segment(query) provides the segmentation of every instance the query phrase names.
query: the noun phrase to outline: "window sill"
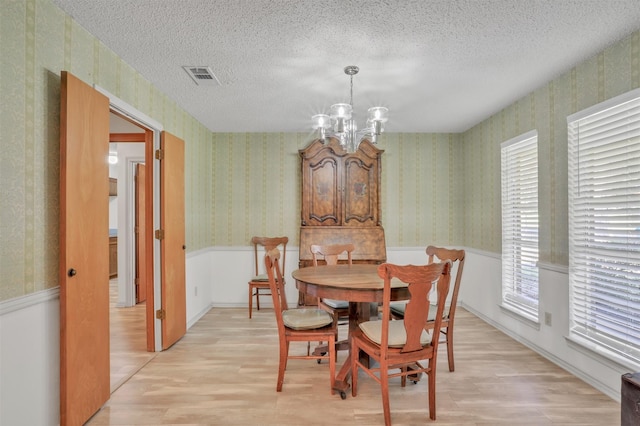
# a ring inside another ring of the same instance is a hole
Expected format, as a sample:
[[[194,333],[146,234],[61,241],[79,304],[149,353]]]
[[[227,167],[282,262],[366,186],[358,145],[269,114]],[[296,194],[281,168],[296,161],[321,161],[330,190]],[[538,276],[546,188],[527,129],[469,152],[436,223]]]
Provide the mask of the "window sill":
[[[540,323],[538,319],[532,316],[528,315],[509,306],[504,304],[500,304],[498,305],[503,313],[511,317],[532,328],[539,331],[540,329]]]
[[[575,336],[565,336],[565,340],[567,341],[569,347],[605,365],[635,372],[640,371],[640,363],[636,363],[615,353],[597,345],[591,341]]]

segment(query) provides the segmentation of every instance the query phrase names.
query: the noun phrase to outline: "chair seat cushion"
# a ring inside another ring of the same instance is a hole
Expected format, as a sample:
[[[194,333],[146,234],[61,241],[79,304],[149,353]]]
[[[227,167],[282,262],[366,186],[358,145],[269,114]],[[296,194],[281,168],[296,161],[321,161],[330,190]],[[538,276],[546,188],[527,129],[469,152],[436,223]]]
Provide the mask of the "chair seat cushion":
[[[305,330],[321,328],[333,323],[333,319],[331,315],[325,311],[320,309],[290,309],[283,311],[282,315],[284,324],[287,327],[296,330]]]
[[[405,301],[398,302],[391,302],[389,306],[392,313],[398,316],[404,316],[407,302]],[[437,304],[430,304],[428,316],[428,321],[434,321],[437,310]]]
[[[406,344],[406,333],[403,320],[396,320],[394,321],[389,321],[389,330],[388,347],[401,348]],[[367,338],[380,345],[381,343],[382,325],[384,321],[367,321],[358,325]],[[425,346],[429,344],[431,340],[429,333],[425,330],[423,330],[420,339],[421,344]]]
[[[250,280],[253,282],[264,282],[268,283],[268,275],[266,274],[262,274],[255,276]]]
[[[250,280],[253,281],[264,281],[268,282],[268,275],[266,274],[262,274],[255,276]]]
[[[349,302],[347,301],[331,299],[327,299],[323,298],[322,301],[324,304],[332,308],[337,309],[347,309],[349,306]]]

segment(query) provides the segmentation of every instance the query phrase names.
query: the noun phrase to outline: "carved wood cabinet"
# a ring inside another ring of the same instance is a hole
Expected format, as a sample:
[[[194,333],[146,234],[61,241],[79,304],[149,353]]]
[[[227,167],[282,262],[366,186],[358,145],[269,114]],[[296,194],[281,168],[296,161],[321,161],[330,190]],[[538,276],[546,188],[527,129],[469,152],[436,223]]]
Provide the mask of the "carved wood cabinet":
[[[302,183],[299,267],[311,266],[312,262],[310,244],[337,244],[352,243],[356,246],[352,256],[354,263],[381,263],[386,261],[386,249],[384,231],[381,222],[380,193],[381,167],[381,156],[384,151],[378,149],[367,140],[363,141],[355,153],[347,153],[340,145],[338,139],[330,138],[326,145],[319,139],[312,142],[307,148],[300,150]],[[300,295],[299,304],[311,305],[316,303],[304,295]]]
[[[302,159],[302,226],[338,226],[365,227],[380,226],[380,204],[379,185],[381,170],[380,164],[382,151],[377,149],[367,141],[363,142],[357,152],[350,154],[344,151],[336,139],[332,138],[326,146],[319,140],[314,141],[310,146],[300,152]]]

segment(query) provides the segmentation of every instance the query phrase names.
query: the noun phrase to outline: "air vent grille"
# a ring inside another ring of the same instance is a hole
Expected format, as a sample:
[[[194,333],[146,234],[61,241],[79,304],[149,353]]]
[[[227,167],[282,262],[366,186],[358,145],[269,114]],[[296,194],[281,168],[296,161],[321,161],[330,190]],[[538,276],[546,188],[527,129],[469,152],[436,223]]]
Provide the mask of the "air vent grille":
[[[208,86],[216,86],[221,85],[218,79],[208,66],[183,66],[183,68],[189,75],[197,85]]]

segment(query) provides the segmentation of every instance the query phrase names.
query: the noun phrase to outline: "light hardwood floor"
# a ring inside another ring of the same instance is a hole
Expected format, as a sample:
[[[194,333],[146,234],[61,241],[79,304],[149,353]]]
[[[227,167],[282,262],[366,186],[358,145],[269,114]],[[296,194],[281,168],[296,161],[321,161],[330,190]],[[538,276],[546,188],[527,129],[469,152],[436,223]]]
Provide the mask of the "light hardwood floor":
[[[146,344],[145,303],[141,303],[135,306],[123,308],[116,306],[118,301],[117,288],[118,282],[116,278],[110,280],[110,388],[112,393],[124,383],[157,354],[146,351]]]
[[[275,391],[278,360],[278,341],[273,312],[268,309],[255,312],[252,320],[247,319],[247,309],[228,309],[214,308],[192,327],[182,339],[167,351],[160,353],[113,393],[109,402],[90,420],[89,425],[189,424],[194,425],[377,425],[384,424],[379,387],[373,380],[361,374],[357,398],[353,398],[349,392],[346,400],[330,393],[327,363],[319,364],[312,360],[289,360],[282,393]],[[401,388],[398,379],[392,380],[390,390],[392,423],[396,425],[434,424],[445,425],[592,425],[603,426],[620,424],[620,405],[608,397],[462,309],[457,314],[455,350],[456,372],[448,372],[445,345],[440,346],[437,374],[437,420],[432,423],[427,415],[427,380]],[[296,346],[291,350],[304,351],[305,346]],[[338,358],[339,364],[345,355],[341,353]]]

